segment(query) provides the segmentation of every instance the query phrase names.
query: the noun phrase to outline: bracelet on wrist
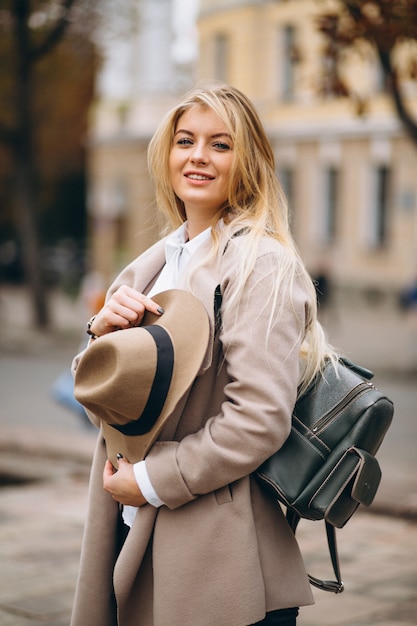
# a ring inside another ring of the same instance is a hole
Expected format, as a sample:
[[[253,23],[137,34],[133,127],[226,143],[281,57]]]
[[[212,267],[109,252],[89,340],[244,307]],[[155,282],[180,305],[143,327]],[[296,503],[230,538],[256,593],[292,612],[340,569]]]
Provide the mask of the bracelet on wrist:
[[[91,327],[93,323],[96,318],[96,315],[93,315],[87,323],[86,333],[93,339],[97,339],[98,337],[91,329]]]

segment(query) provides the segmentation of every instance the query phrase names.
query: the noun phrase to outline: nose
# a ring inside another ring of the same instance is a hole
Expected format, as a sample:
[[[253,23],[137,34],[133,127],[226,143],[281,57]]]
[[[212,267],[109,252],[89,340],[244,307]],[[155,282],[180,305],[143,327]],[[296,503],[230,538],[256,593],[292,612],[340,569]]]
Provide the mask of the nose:
[[[191,162],[201,166],[206,165],[208,161],[208,157],[206,149],[204,145],[200,143],[196,143],[192,152],[191,157]]]

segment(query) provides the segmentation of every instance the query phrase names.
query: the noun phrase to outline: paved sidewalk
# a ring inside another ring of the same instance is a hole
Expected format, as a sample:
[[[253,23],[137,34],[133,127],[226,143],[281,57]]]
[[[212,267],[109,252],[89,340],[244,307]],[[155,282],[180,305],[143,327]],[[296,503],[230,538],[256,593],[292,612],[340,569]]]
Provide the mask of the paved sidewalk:
[[[34,388],[43,384],[40,369],[48,367],[48,375],[55,377],[66,366],[79,341],[79,311],[60,298],[56,305],[59,322],[55,333],[44,335],[30,331],[20,294],[14,294],[2,309],[3,323],[0,329],[0,352],[7,369],[2,370],[0,385],[3,401],[0,406],[0,477],[3,481],[0,500],[0,626],[68,625],[77,573],[86,506],[89,469],[96,435],[94,431],[81,426],[79,419],[48,403],[42,397],[48,390]],[[344,529],[337,531],[345,592],[339,596],[315,590],[316,605],[302,609],[298,626],[410,626],[416,624],[417,608],[417,475],[415,448],[417,347],[415,322],[383,307],[379,309],[356,310],[354,315],[334,315],[328,323],[331,339],[345,350],[350,357],[377,371],[377,382],[396,397],[397,415],[379,455],[383,471],[383,480],[371,513],[362,508]],[[323,523],[302,521],[297,533],[308,571],[317,577],[332,578]]]
[[[2,489],[0,503],[0,626],[34,626],[38,624],[49,624],[55,626],[67,626],[69,622],[78,567],[86,504],[88,465],[70,461],[64,462],[51,458],[28,455],[27,458],[31,465],[32,475],[49,476],[47,479],[19,486],[15,485]],[[1,450],[1,469],[10,468],[16,463],[22,471],[22,458],[14,452],[8,454]]]
[[[55,453],[48,453],[46,445],[39,457],[34,453],[25,455],[32,473],[45,479],[31,484],[2,488],[0,503],[0,626],[33,626],[37,624],[64,626],[69,624],[74,588],[77,575],[83,524],[86,510],[89,457],[92,450],[94,437],[89,435],[79,442],[78,459],[64,458],[64,443],[56,441]],[[299,626],[362,626],[373,624],[380,626],[410,626],[416,624],[417,606],[417,562],[414,549],[417,544],[417,524],[415,520],[371,514],[363,511],[356,514],[345,528],[337,532],[345,591],[340,596],[315,590],[316,605],[302,609]],[[332,574],[327,549],[323,523],[302,521],[297,535],[309,570],[316,577],[331,578]],[[1,469],[10,468],[19,463],[20,471],[24,470],[16,450],[7,453],[1,450]],[[67,438],[66,444],[76,444],[76,438]]]
[[[417,545],[417,521],[370,514],[363,510],[357,512],[345,528],[337,531],[342,577],[346,589],[340,596],[314,589],[316,605],[301,610],[298,626],[366,626],[370,624],[380,626],[402,626],[416,624],[417,608],[417,564],[415,556],[415,549]],[[324,528],[320,522],[304,522],[298,534],[308,571],[317,577],[332,578],[332,571],[324,547],[326,541]]]

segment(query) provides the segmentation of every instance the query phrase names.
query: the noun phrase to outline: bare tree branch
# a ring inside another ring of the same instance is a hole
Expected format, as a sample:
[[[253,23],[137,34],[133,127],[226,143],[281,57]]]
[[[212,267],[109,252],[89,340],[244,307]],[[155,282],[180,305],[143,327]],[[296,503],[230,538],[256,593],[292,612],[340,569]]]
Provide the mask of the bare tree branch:
[[[62,7],[62,13],[60,18],[56,20],[53,28],[49,31],[44,40],[37,46],[31,46],[31,56],[34,61],[47,54],[61,41],[70,23],[68,18],[72,7],[77,0],[64,0]]]
[[[387,81],[388,89],[390,90],[392,97],[398,116],[411,139],[417,144],[417,122],[413,117],[407,107],[401,91],[401,86],[399,82],[397,73],[392,66],[390,54],[377,47],[378,55],[385,74],[388,80]]]
[[[392,59],[398,47],[406,41],[417,41],[417,0],[369,0],[365,2],[361,0],[340,0],[340,11],[325,12],[318,18],[318,27],[326,39],[326,53],[329,58],[329,65],[332,69],[332,74],[325,77],[324,85],[331,83],[331,90],[334,96],[345,96],[355,99],[354,88],[343,80],[340,70],[341,60],[346,51],[352,49],[362,40],[368,41],[376,51],[380,63],[385,77],[387,86],[398,116],[411,140],[417,145],[417,122],[404,94],[398,69]],[[361,112],[366,111],[366,102],[362,102]],[[414,78],[409,71],[409,78]]]

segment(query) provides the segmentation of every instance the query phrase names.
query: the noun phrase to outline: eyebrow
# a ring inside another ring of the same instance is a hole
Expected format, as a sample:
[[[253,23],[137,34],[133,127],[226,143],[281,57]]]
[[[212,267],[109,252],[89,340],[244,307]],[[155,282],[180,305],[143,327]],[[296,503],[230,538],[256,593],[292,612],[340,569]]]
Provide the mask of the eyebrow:
[[[220,132],[214,134],[209,137],[213,139],[214,139],[222,137],[226,137],[230,139],[231,140],[232,138],[230,134],[226,132]],[[179,129],[175,132],[174,136],[175,136],[180,133],[183,133],[190,136],[194,136],[194,133],[185,129]]]

